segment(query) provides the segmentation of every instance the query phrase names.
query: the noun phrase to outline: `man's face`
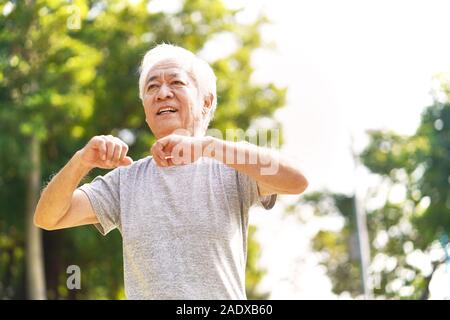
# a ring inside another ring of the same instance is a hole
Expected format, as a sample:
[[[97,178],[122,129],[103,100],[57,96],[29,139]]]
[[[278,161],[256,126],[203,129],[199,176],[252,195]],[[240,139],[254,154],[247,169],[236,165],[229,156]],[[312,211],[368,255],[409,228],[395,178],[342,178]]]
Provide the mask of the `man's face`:
[[[174,60],[165,60],[155,65],[149,72],[147,76],[143,94],[143,103],[146,117],[146,121],[157,139],[173,133],[177,129],[187,129],[193,136],[203,121],[202,113],[203,103],[195,82],[191,75],[183,68],[182,64]]]

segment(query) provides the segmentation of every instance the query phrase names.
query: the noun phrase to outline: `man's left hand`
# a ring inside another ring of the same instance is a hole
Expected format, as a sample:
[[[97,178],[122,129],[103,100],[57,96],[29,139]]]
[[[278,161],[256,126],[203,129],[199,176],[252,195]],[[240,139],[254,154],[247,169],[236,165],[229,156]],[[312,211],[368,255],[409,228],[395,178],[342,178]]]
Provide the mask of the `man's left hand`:
[[[157,165],[164,167],[179,165],[183,165],[195,162],[199,158],[202,156],[203,150],[207,142],[206,137],[196,137],[176,134],[172,134],[158,140],[151,148],[151,153]]]

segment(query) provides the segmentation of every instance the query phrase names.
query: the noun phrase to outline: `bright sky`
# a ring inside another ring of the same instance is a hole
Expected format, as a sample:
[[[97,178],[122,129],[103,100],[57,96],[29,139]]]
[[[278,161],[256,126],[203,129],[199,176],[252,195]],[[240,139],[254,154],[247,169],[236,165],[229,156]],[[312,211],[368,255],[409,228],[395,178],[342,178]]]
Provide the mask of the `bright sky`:
[[[273,53],[262,53],[255,56],[256,78],[263,80],[273,80],[289,87],[288,106],[277,115],[283,122],[286,135],[286,149],[295,152],[311,177],[311,189],[324,186],[341,191],[351,191],[352,180],[348,178],[352,163],[349,153],[349,134],[353,131],[359,150],[365,142],[364,130],[371,128],[388,128],[403,133],[413,133],[419,121],[420,112],[430,103],[429,91],[432,85],[432,75],[438,72],[450,71],[450,44],[448,40],[448,16],[450,5],[447,1],[280,1],[249,1],[256,6],[265,2],[266,13],[274,20],[274,25],[263,30],[263,37],[276,42],[277,50]]]
[[[350,133],[354,134],[357,149],[361,150],[367,141],[364,130],[378,128],[391,129],[403,134],[412,134],[418,125],[423,108],[432,102],[429,93],[432,87],[432,78],[437,72],[450,72],[450,43],[448,39],[448,14],[450,10],[450,1],[295,1],[282,0],[273,1],[246,1],[245,11],[241,15],[242,21],[251,20],[262,7],[273,22],[272,26],[262,29],[263,38],[276,44],[276,50],[271,52],[263,51],[255,55],[256,81],[274,81],[289,88],[287,107],[277,114],[283,125],[285,136],[284,152],[297,158],[310,180],[310,190],[325,188],[342,192],[351,192],[354,183],[350,150]],[[272,290],[271,298],[331,298],[330,285],[314,256],[310,255],[308,247],[310,236],[318,229],[317,221],[302,225],[292,217],[280,218],[282,206],[277,206],[272,213],[253,212],[251,221],[259,226],[259,238],[263,245],[262,263],[269,269],[263,287]],[[448,294],[448,285],[446,291],[434,285],[434,298]],[[244,2],[228,0],[231,6],[238,7]]]

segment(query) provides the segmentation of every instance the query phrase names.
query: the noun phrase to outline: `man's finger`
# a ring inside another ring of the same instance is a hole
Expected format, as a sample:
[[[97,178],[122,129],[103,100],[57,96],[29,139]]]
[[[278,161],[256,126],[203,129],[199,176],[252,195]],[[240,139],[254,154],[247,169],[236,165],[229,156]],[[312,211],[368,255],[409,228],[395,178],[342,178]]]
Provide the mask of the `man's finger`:
[[[124,157],[120,162],[119,165],[122,166],[127,166],[133,164],[134,162],[132,158],[128,156]]]
[[[120,159],[121,151],[122,148],[121,144],[116,143],[114,146],[113,158],[112,161],[115,166],[116,166],[120,163]]]
[[[162,167],[166,166],[163,162],[163,161],[157,154],[153,154],[153,158],[158,166]]]
[[[156,155],[156,156],[159,160],[159,162],[160,162],[162,166],[168,166],[168,163],[164,156],[165,155],[161,152],[157,152]]]
[[[124,143],[122,143],[121,146],[121,151],[119,159],[119,162],[122,162],[126,156],[128,151],[128,146]]]
[[[114,143],[110,140],[108,139],[106,142],[106,150],[107,148],[106,155],[106,161],[111,163],[113,162],[114,148],[115,147]]]
[[[174,156],[170,155],[166,155],[165,157],[166,163],[167,161],[168,166],[175,166],[175,163],[173,162]]]
[[[162,166],[164,165],[160,162],[162,161],[156,151],[156,149],[155,145],[153,145],[150,151],[152,155],[153,159],[156,163],[158,166]]]
[[[168,158],[167,160],[168,166],[175,166],[176,164],[171,160],[174,158]]]
[[[168,164],[165,158],[165,154],[163,150],[163,144],[159,141],[157,142],[156,142],[152,148],[152,152],[155,157],[158,157],[163,166],[168,166]]]
[[[99,153],[100,159],[104,161],[106,158],[107,149],[105,139],[102,137],[96,137],[93,141],[93,146],[97,149]]]

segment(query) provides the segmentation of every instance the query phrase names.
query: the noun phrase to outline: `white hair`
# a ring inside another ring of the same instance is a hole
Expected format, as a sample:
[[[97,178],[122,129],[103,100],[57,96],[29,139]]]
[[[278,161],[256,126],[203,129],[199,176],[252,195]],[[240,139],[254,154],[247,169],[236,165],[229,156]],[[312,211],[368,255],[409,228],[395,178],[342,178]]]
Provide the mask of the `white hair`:
[[[213,97],[212,102],[204,128],[203,128],[205,132],[214,114],[217,104],[216,81],[216,77],[213,70],[209,64],[191,52],[181,47],[169,44],[160,44],[146,52],[140,67],[139,88],[139,96],[142,101],[144,100],[145,85],[150,69],[157,64],[165,60],[175,60],[181,63],[185,66],[186,70],[195,80],[197,87],[202,97],[206,97],[210,95]]]

